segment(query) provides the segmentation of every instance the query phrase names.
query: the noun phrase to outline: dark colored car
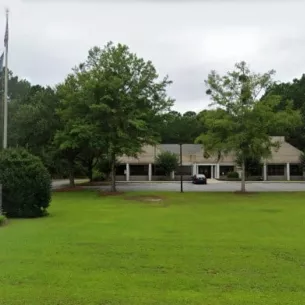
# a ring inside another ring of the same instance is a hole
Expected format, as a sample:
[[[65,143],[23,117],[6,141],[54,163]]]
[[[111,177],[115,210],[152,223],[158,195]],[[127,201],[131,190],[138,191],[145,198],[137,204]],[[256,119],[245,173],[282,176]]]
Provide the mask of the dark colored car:
[[[198,175],[194,175],[192,178],[193,185],[194,184],[207,184],[207,180],[205,175],[201,174],[196,174]]]

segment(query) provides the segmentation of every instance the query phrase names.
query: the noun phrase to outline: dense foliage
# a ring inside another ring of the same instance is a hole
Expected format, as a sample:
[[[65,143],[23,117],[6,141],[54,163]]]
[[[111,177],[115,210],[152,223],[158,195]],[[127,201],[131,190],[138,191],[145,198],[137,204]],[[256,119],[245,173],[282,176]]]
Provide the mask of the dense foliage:
[[[213,104],[216,108],[211,110],[204,115],[204,122],[208,127],[208,131],[200,135],[196,141],[204,145],[205,149],[221,156],[230,153],[234,153],[240,162],[242,168],[241,185],[241,191],[245,192],[246,164],[246,160],[258,158],[258,160],[268,158],[271,154],[271,149],[279,146],[279,142],[274,142],[270,136],[275,131],[280,134],[284,135],[293,130],[301,124],[301,117],[299,111],[293,109],[292,104],[287,102],[284,106],[280,107],[282,97],[269,94],[260,99],[260,94],[264,93],[273,83],[272,79],[274,72],[273,70],[263,74],[252,73],[244,61],[235,65],[235,69],[222,76],[213,71],[209,74],[206,84],[208,88],[207,93],[211,97]]]
[[[247,162],[254,158],[261,159],[270,152],[270,147],[278,144],[270,142],[269,135],[285,135],[289,143],[305,151],[305,105],[304,101],[305,89],[305,75],[288,83],[276,83],[272,81],[273,71],[261,75],[252,73],[244,63],[237,64],[237,69],[222,77],[215,72],[210,74],[207,81],[208,91],[216,107],[196,113],[192,110],[182,113],[172,110],[173,101],[167,97],[166,91],[171,82],[166,78],[160,78],[151,62],[145,60],[132,53],[126,45],[108,43],[104,48],[93,47],[89,52],[87,59],[73,70],[62,83],[53,88],[30,84],[27,80],[20,79],[9,70],[9,116],[8,141],[9,147],[22,147],[40,158],[52,176],[58,178],[70,178],[70,183],[73,187],[75,177],[87,177],[91,180],[112,178],[115,191],[115,176],[116,160],[124,154],[134,156],[138,155],[143,144],[167,143],[178,144],[193,143],[197,140],[205,145],[208,150],[216,152],[219,158],[228,151],[235,149],[238,143],[238,159],[245,159],[245,175],[251,175],[256,161]],[[0,116],[0,140],[2,144],[3,117]],[[0,91],[3,85],[2,78],[4,73],[0,73]]]
[[[244,161],[245,169],[245,173],[246,177],[253,176],[261,176],[262,174],[262,167],[263,165],[259,157],[255,156],[251,156],[253,157],[247,157]],[[236,163],[240,166],[242,166],[242,162],[243,160],[239,157],[238,159],[237,157]]]
[[[179,164],[178,157],[177,155],[171,152],[165,151],[163,152],[161,152],[156,158],[155,163],[158,168],[163,171],[164,171],[167,176],[168,176],[174,171],[177,169]]]
[[[227,174],[227,178],[230,179],[237,179],[235,180],[239,179],[239,174],[238,173],[233,171],[234,172],[230,172]]]
[[[143,145],[156,143],[160,140],[158,129],[163,120],[162,113],[168,111],[174,102],[166,96],[166,87],[171,84],[167,77],[160,79],[154,66],[150,61],[145,61],[129,50],[126,45],[108,43],[104,48],[93,47],[89,52],[87,60],[76,68],[57,89],[60,99],[60,104],[58,112],[63,127],[56,132],[55,142],[60,151],[64,153],[69,164],[71,185],[73,182],[73,168],[78,156],[85,152],[85,156],[89,157],[89,165],[93,168],[93,163],[100,157],[105,156],[110,160],[112,177],[111,191],[116,191],[115,177],[116,159],[122,155],[135,156],[141,152]]]
[[[27,218],[44,216],[49,205],[51,197],[51,179],[50,175],[39,158],[22,149],[7,149],[0,152],[0,182],[2,185],[2,201],[4,214],[10,217],[25,217]]]
[[[291,82],[285,83],[277,83],[272,85],[267,91],[266,95],[276,95],[281,97],[281,102],[277,106],[277,111],[281,111],[290,104],[292,105],[293,109],[297,110],[301,113],[302,123],[294,130],[290,131],[287,135],[287,140],[294,146],[301,150],[305,150],[305,104],[304,100],[305,92],[305,74],[303,74],[300,79],[295,79]],[[275,129],[272,134],[282,136]]]

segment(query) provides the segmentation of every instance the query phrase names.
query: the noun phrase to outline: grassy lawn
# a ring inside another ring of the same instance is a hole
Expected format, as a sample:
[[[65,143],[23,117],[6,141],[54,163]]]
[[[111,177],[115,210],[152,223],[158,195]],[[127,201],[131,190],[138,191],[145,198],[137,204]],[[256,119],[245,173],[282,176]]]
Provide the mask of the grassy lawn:
[[[0,305],[55,305],[168,304],[228,305],[261,304],[305,304],[305,193],[277,194],[268,193],[244,196],[236,194],[164,193],[164,204],[127,201],[120,197],[99,197],[93,192],[55,193],[48,218],[29,220],[12,220],[8,226],[0,228]]]

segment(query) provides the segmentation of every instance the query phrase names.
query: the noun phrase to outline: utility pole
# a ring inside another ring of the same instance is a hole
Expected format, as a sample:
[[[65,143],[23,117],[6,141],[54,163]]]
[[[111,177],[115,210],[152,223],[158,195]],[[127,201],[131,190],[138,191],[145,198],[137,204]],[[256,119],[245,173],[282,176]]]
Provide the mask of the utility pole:
[[[3,211],[2,200],[2,184],[0,184],[0,216],[3,215]]]
[[[4,100],[3,98],[4,104],[4,108],[3,131],[3,149],[7,149],[7,132],[8,112],[8,104],[7,106],[8,100],[8,21],[9,11],[10,10],[6,9],[6,26],[4,42],[5,50],[5,66],[4,85]]]
[[[183,193],[183,178],[182,163],[182,145],[180,142],[180,192]]]

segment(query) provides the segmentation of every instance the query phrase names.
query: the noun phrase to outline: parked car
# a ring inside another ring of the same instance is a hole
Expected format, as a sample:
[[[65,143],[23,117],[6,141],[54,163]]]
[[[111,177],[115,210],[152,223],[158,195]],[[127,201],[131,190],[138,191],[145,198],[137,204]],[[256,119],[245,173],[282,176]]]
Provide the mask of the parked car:
[[[197,174],[193,176],[192,175],[192,180],[193,184],[207,184],[207,180],[205,175],[203,174]]]

